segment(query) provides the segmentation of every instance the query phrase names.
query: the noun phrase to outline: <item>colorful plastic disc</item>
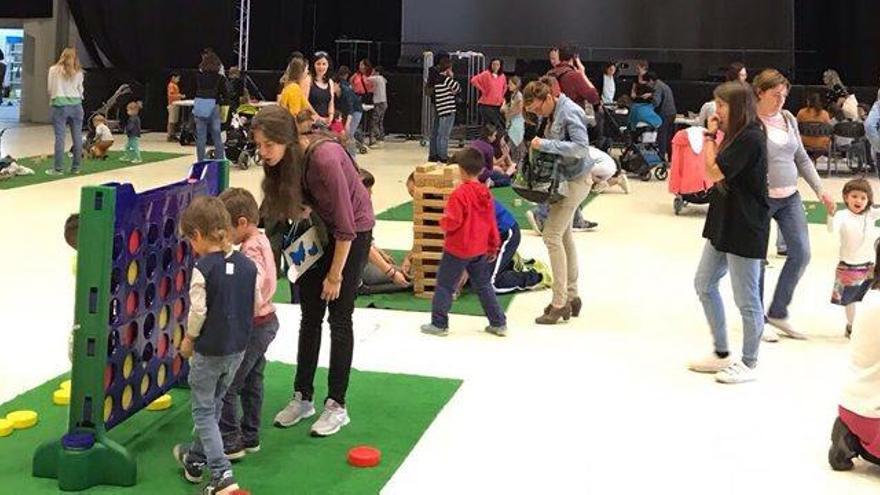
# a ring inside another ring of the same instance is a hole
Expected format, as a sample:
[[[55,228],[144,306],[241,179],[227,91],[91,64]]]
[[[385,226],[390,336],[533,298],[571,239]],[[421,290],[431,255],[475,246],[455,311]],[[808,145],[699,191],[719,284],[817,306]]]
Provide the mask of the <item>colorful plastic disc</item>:
[[[154,411],[160,411],[169,409],[172,406],[173,400],[171,395],[166,394],[159,397],[147,406],[147,410]]]
[[[70,390],[72,385],[72,381],[68,379],[68,380],[63,381],[59,386],[60,389],[63,389]]]
[[[24,429],[32,427],[38,423],[38,415],[35,411],[25,410],[20,411],[15,411],[7,414],[6,419],[12,422],[15,429]]]
[[[104,422],[109,421],[112,411],[113,402],[111,396],[106,396],[104,403]]]
[[[141,396],[145,396],[147,393],[149,389],[150,385],[150,375],[145,373],[142,379],[140,388]]]
[[[127,280],[129,285],[133,285],[136,283],[139,273],[139,269],[137,261],[133,260],[128,266],[127,275]]]
[[[123,365],[123,377],[127,380],[130,376],[132,372],[134,365],[134,359],[132,354],[127,354],[125,358]]]
[[[131,386],[127,385],[123,390],[121,403],[123,410],[127,410],[131,407],[133,399],[133,391]]]
[[[165,383],[166,379],[167,372],[165,364],[161,364],[158,369],[157,374],[157,384],[159,387],[163,387]]]
[[[348,461],[350,465],[361,468],[376,467],[381,461],[381,452],[376,448],[368,446],[357,446],[348,451]]]
[[[5,437],[11,435],[15,428],[12,422],[6,419],[0,419],[0,437]]]
[[[70,403],[71,393],[69,389],[57,389],[53,394],[52,400],[55,405],[67,405]]]

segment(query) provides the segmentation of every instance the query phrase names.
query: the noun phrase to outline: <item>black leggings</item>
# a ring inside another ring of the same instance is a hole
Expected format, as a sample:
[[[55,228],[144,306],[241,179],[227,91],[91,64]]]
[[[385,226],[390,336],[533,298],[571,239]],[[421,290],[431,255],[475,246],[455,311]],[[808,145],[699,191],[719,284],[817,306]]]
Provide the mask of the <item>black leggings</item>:
[[[329,303],[321,299],[324,281],[332,263],[335,245],[331,238],[331,245],[316,265],[301,276],[297,283],[299,289],[301,310],[301,322],[294,391],[302,393],[304,400],[313,400],[314,388],[313,384],[321,343],[322,324],[328,308],[331,344],[328,383],[328,397],[341,405],[345,404],[353,353],[353,317],[354,306],[364,267],[367,261],[372,240],[372,232],[359,232],[353,242],[343,272],[343,277],[339,298]]]

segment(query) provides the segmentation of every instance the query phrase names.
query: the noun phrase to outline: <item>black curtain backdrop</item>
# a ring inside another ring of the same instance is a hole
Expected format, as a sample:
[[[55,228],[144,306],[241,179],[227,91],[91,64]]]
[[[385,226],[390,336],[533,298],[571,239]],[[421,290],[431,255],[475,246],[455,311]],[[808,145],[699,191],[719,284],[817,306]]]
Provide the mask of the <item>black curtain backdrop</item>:
[[[102,52],[114,68],[143,73],[169,67],[196,67],[200,60],[200,53],[203,48],[210,47],[216,51],[227,66],[232,65],[234,3],[230,0],[161,0],[139,1],[89,0],[67,0],[73,17],[85,46],[96,63],[103,66],[97,54],[96,48]]]
[[[828,68],[835,68],[840,74],[845,84],[853,86],[857,85],[876,86],[880,72],[880,53],[877,49],[880,44],[880,32],[877,28],[877,20],[880,16],[880,0],[849,0],[845,2],[805,0],[796,0],[796,42],[799,50],[818,52],[814,54],[799,55],[797,60],[799,79],[808,84],[821,84],[821,72]]]

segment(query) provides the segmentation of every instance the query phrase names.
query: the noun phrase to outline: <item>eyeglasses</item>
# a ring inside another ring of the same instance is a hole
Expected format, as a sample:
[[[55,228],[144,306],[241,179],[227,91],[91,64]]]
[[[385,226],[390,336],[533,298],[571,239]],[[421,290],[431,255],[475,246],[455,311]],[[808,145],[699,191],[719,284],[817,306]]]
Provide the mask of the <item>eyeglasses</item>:
[[[329,55],[327,52],[323,51],[318,51],[314,53],[315,58],[316,57],[328,57]]]

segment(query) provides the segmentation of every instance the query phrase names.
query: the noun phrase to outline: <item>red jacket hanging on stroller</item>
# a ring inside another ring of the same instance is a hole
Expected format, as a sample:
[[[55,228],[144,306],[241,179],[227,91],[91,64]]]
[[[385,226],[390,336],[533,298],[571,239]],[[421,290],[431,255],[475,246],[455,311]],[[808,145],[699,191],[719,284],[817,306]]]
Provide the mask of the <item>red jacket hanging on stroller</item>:
[[[713,182],[707,178],[705,170],[705,152],[703,146],[705,129],[701,127],[692,127],[677,132],[674,136],[672,142],[672,160],[668,186],[669,192],[678,195],[692,195],[706,192],[713,186]],[[723,138],[722,134],[719,130],[715,142],[720,143]]]

